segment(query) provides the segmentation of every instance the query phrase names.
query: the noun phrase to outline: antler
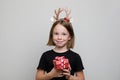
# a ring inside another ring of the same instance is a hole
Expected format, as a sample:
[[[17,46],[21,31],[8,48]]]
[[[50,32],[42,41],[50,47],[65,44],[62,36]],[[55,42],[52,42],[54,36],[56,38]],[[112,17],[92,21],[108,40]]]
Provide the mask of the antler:
[[[72,10],[70,10],[66,8],[67,9],[64,9],[66,14],[66,18],[69,18],[70,20],[69,14],[70,16],[71,11]]]
[[[55,20],[58,20],[59,18],[60,13],[64,10],[60,8],[57,10],[56,8],[55,12],[55,16],[53,16]]]

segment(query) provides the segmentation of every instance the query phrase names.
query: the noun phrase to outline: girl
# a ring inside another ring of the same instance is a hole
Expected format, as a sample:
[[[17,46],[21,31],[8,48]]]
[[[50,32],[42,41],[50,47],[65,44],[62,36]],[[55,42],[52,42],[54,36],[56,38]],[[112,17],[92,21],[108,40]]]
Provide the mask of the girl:
[[[55,46],[55,48],[51,50],[49,50],[43,53],[40,60],[38,67],[37,66],[36,80],[84,80],[84,73],[83,71],[84,67],[82,63],[82,61],[80,55],[70,49],[74,47],[74,40],[75,38],[74,33],[71,22],[70,23],[70,19],[69,17],[70,11],[68,9],[64,9],[58,8],[60,9],[56,10],[55,11],[56,16],[54,16],[55,22],[54,22],[50,31],[49,39],[47,45],[52,46],[50,45]],[[53,60],[54,60],[56,56],[60,56],[58,57],[65,56],[69,61],[69,67],[66,69],[58,70],[54,65]],[[64,18],[59,19],[59,16],[61,12],[62,12],[65,11],[66,15],[66,17]]]

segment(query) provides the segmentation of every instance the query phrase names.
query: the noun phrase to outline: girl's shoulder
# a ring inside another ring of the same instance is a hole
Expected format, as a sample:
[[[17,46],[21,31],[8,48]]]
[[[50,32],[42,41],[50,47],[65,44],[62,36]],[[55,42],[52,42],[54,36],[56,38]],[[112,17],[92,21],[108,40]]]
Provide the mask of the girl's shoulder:
[[[74,55],[80,55],[78,53],[72,50],[69,50],[70,53]]]
[[[45,56],[56,56],[58,54],[52,49],[48,50],[45,51],[45,53],[44,51],[42,55]]]
[[[80,56],[78,53],[70,49],[71,50],[68,50],[66,54],[67,56],[75,58]]]
[[[52,53],[52,49],[50,50],[45,50],[47,51],[43,52],[43,56],[44,55],[51,53]]]

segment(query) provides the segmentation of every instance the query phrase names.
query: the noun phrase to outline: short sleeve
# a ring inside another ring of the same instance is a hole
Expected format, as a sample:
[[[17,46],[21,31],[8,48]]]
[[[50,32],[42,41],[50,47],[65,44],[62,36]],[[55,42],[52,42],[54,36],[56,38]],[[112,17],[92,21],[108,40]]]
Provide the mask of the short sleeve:
[[[45,70],[46,69],[45,64],[46,66],[45,62],[46,64],[45,59],[45,54],[43,54],[40,59],[39,64],[37,68],[37,70],[41,69]]]
[[[80,71],[82,71],[84,68],[81,57],[79,57],[81,56],[77,54],[75,58],[75,63],[76,67],[75,68],[75,72]]]

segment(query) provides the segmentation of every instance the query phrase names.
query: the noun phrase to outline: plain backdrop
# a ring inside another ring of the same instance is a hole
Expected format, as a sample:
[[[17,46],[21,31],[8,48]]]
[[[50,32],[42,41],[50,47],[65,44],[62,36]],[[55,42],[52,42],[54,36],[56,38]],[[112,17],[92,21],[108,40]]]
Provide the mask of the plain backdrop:
[[[74,21],[72,23],[74,27],[74,29],[76,40],[75,46],[73,50],[78,53],[79,53],[82,59],[85,69],[84,71],[86,80],[120,80],[120,25],[120,0],[0,0],[0,80],[35,80],[36,69],[38,65],[40,58],[41,54],[45,51],[53,48],[46,45],[47,41],[48,41],[49,31],[51,27],[52,23],[51,18],[54,14],[54,9],[56,9],[60,7],[63,8],[70,8],[72,12],[70,16],[72,17]]]

